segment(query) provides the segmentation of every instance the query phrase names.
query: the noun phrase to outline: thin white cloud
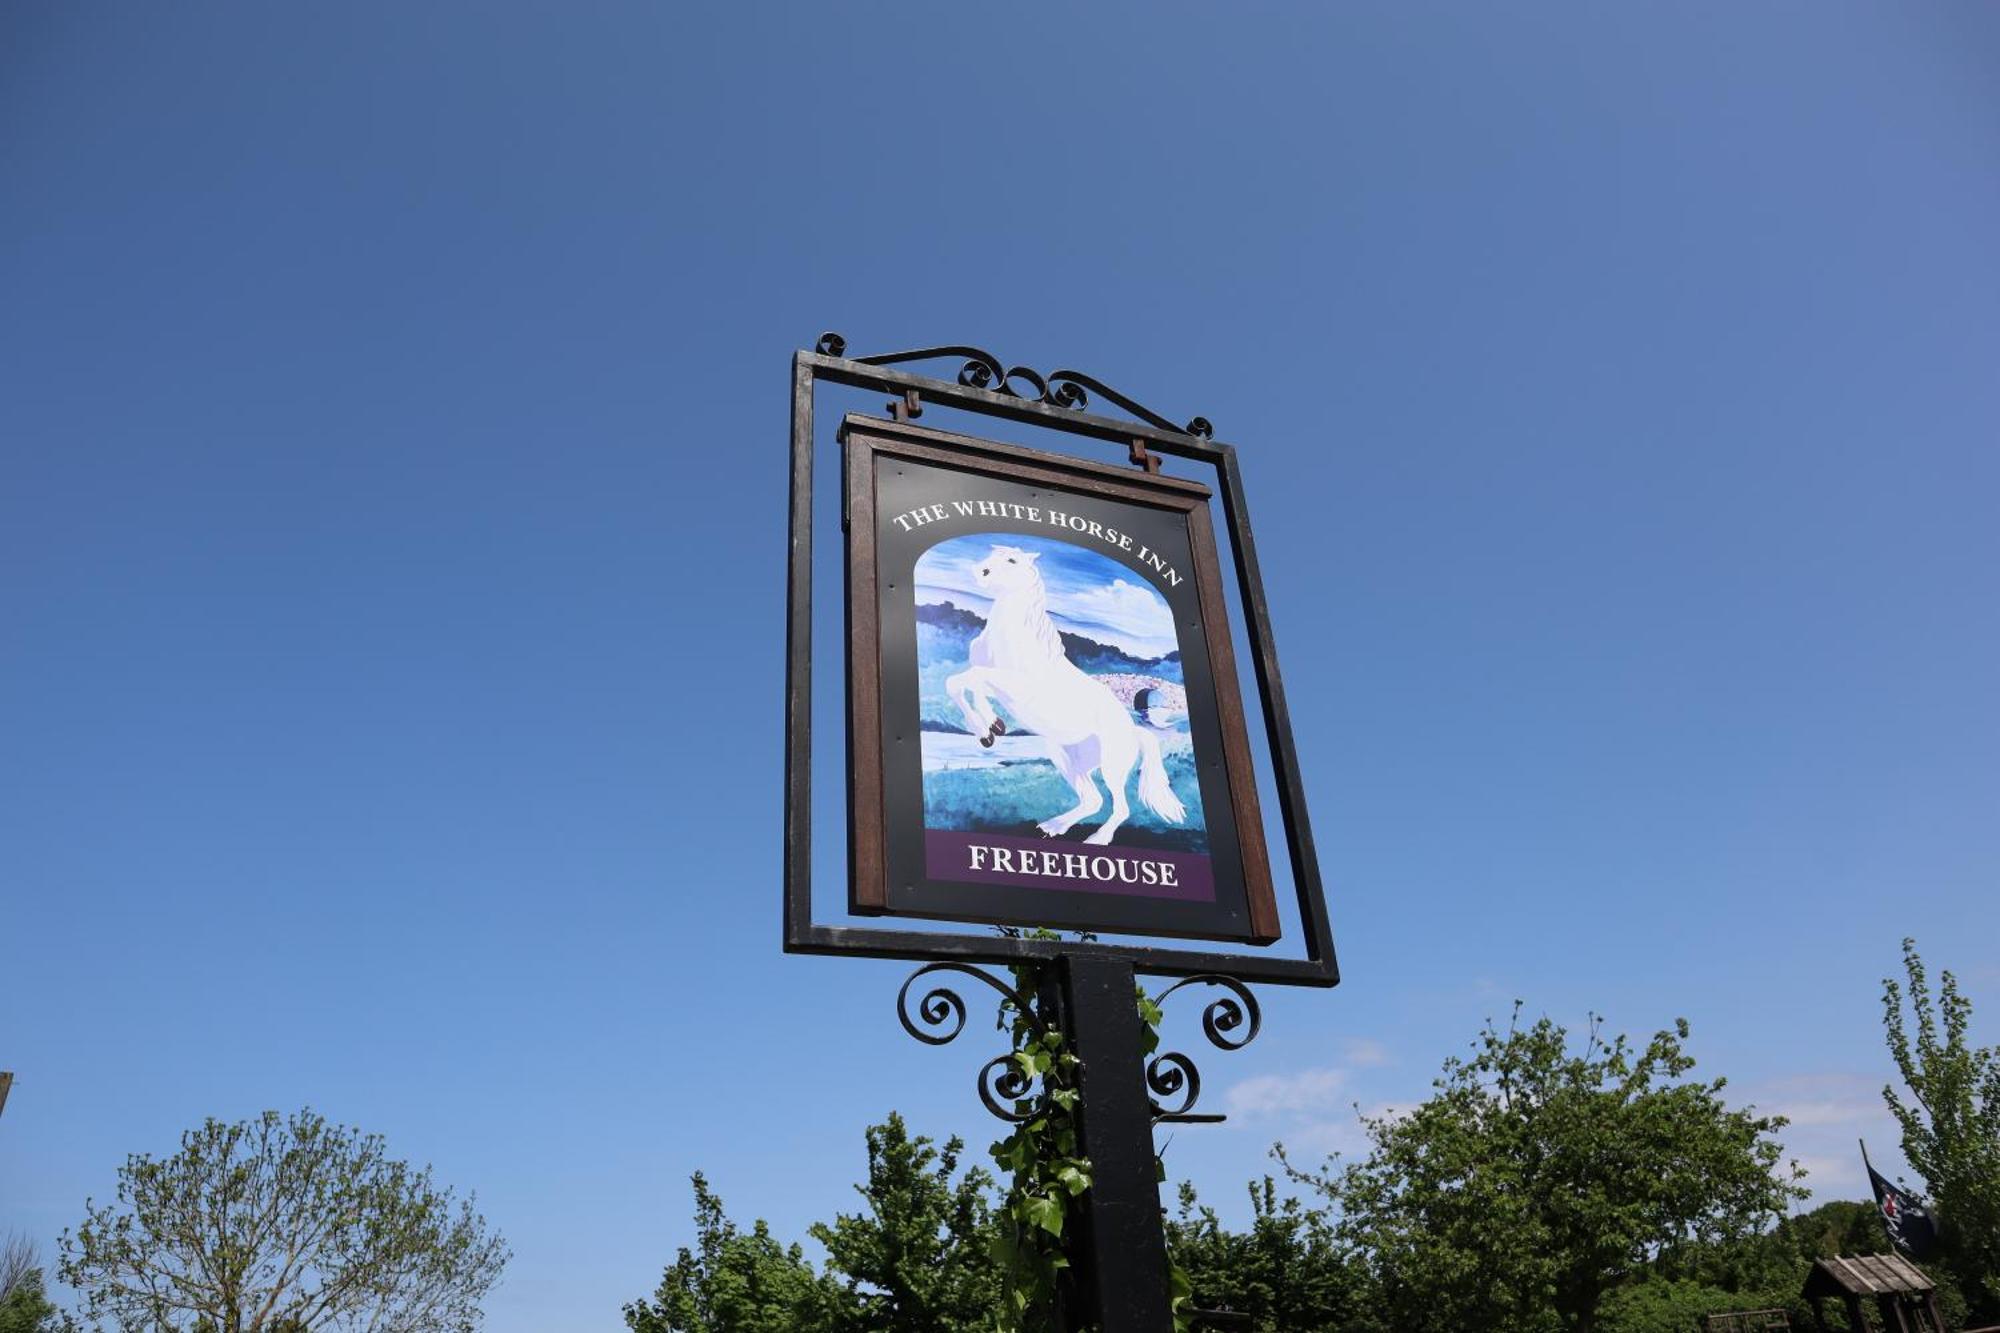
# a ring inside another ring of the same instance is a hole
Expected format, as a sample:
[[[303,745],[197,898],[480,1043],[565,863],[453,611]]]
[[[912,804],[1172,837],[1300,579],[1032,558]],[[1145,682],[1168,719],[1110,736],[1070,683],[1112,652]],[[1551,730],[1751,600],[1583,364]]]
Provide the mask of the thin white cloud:
[[[1337,1154],[1356,1157],[1364,1155],[1371,1146],[1367,1122],[1395,1122],[1409,1115],[1416,1105],[1412,1100],[1355,1105],[1344,1116],[1307,1122],[1287,1135],[1288,1147],[1309,1149],[1318,1154]]]
[[[1750,1088],[1756,1094],[1752,1099],[1761,1111],[1789,1115],[1798,1123],[1805,1123],[1800,1116],[1811,1116],[1819,1123],[1830,1117],[1851,1117],[1879,1113],[1884,1106],[1880,1093],[1881,1079],[1848,1072],[1789,1076],[1764,1080]]]
[[[1814,1191],[1814,1200],[1822,1202],[1832,1199],[1847,1197],[1859,1198],[1868,1194],[1870,1188],[1859,1155],[1849,1154],[1805,1154],[1792,1159],[1807,1172],[1805,1184]]]
[[[1867,1102],[1833,1099],[1808,1100],[1778,1103],[1758,1109],[1784,1115],[1793,1129],[1845,1126],[1861,1123],[1873,1117],[1881,1108],[1880,1098]]]
[[[1227,1112],[1233,1117],[1266,1117],[1320,1111],[1339,1104],[1347,1075],[1343,1069],[1319,1068],[1284,1074],[1261,1075],[1247,1079],[1230,1088],[1226,1096]]]
[[[1349,1065],[1356,1068],[1382,1067],[1392,1063],[1392,1057],[1388,1048],[1381,1043],[1369,1038],[1351,1038],[1346,1044],[1344,1052]]]
[[[1350,1115],[1348,1119],[1307,1122],[1286,1132],[1283,1137],[1288,1157],[1294,1165],[1303,1169],[1315,1169],[1318,1159],[1330,1156],[1358,1157],[1364,1154],[1368,1145],[1365,1131],[1357,1119]]]
[[[1852,1073],[1824,1073],[1777,1078],[1750,1085],[1731,1085],[1728,1094],[1732,1106],[1754,1105],[1759,1116],[1782,1115],[1790,1122],[1780,1133],[1784,1164],[1795,1162],[1808,1173],[1803,1183],[1812,1193],[1800,1209],[1836,1199],[1867,1199],[1869,1188],[1857,1140],[1866,1138],[1877,1170],[1922,1189],[1901,1160],[1898,1128],[1882,1103],[1880,1078]],[[1224,1100],[1233,1125],[1269,1134],[1284,1143],[1295,1163],[1305,1168],[1329,1154],[1352,1160],[1366,1155],[1369,1145],[1364,1121],[1402,1118],[1428,1095],[1355,1104],[1350,1070],[1389,1063],[1391,1052],[1378,1042],[1355,1038],[1344,1047],[1347,1066],[1311,1068],[1247,1078],[1229,1089]]]
[[[1882,1079],[1876,1076],[1842,1072],[1789,1076],[1746,1086],[1730,1100],[1736,1104],[1753,1104],[1760,1115],[1783,1115],[1790,1123],[1777,1135],[1785,1147],[1785,1159],[1806,1169],[1805,1187],[1812,1191],[1807,1207],[1837,1198],[1867,1198],[1869,1189],[1859,1143],[1865,1139],[1877,1169],[1892,1177],[1906,1173],[1900,1154],[1900,1134],[1881,1097]]]

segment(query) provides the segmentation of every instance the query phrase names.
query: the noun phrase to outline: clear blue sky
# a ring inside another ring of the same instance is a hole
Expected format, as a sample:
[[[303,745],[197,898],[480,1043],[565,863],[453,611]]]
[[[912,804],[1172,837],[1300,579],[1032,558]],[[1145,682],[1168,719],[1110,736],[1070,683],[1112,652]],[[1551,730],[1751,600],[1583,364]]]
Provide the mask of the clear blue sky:
[[[1056,7],[403,4],[121,6],[28,0],[0,11],[0,1056],[20,1077],[0,1128],[0,1224],[52,1242],[131,1150],[166,1151],[192,1122],[312,1104],[475,1191],[518,1255],[489,1312],[495,1333],[612,1327],[690,1232],[686,1176],[705,1168],[734,1211],[792,1235],[848,1201],[866,1123],[900,1107],[921,1131],[993,1137],[969,1087],[983,1048],[921,1049],[892,1020],[899,966],[778,953],[782,567],[787,357],[828,327],[861,352],[967,340],[1034,367],[1080,367],[1241,445],[1348,979],[1337,992],[1270,994],[1260,1043],[1202,1063],[1228,1128],[1180,1131],[1168,1163],[1230,1207],[1276,1137],[1310,1149],[1353,1142],[1350,1105],[1407,1100],[1511,998],[1576,1025],[1593,1009],[1638,1033],[1687,1015],[1702,1068],[1800,1121],[1791,1141],[1828,1195],[1858,1192],[1857,1134],[1893,1161],[1877,992],[1906,933],[1967,982],[1985,1041],[2000,1041],[2000,578],[2000,80],[2000,9],[1989,5]]]

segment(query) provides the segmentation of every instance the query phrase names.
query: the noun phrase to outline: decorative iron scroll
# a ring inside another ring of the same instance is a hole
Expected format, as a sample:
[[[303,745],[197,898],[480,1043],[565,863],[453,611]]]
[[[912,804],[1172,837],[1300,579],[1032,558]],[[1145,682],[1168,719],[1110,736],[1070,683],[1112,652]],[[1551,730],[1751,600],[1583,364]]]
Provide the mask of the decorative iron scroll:
[[[983,969],[954,962],[936,962],[917,969],[905,980],[897,996],[898,1019],[907,1034],[928,1045],[941,1046],[953,1042],[966,1026],[967,1008],[962,996],[945,984],[934,985],[911,1008],[910,990],[924,976],[948,971],[971,977],[994,989],[1040,1030],[1041,1025],[1026,997]],[[1014,1104],[1028,1097],[1035,1083],[1009,1052],[986,1062],[977,1075],[977,1092],[984,1107],[996,1117],[1017,1124],[1030,1118],[1030,1114],[1016,1111]]]
[[[927,964],[912,973],[897,992],[898,1021],[910,1036],[928,1045],[948,1045],[964,1031],[968,1009],[962,996],[947,984],[934,985],[912,1004],[911,991],[923,977],[949,972],[972,978],[993,989],[1040,1030],[1042,1026],[1026,996],[982,968],[950,961]],[[1261,1009],[1253,993],[1241,982],[1222,974],[1199,974],[1174,983],[1151,1000],[1161,1008],[1173,993],[1192,984],[1214,985],[1228,992],[1206,1004],[1202,1014],[1203,1032],[1211,1044],[1224,1051],[1240,1050],[1254,1040],[1261,1028]],[[1192,1115],[1201,1091],[1201,1073],[1192,1059],[1182,1052],[1169,1050],[1154,1057],[1146,1066],[1145,1076],[1155,1121],[1213,1119]],[[1013,1107],[1030,1096],[1035,1082],[1009,1052],[986,1062],[977,1075],[977,1092],[984,1107],[996,1117],[1016,1124],[1031,1117]],[[1168,1105],[1161,1100],[1179,1098],[1178,1104]]]
[[[1164,1007],[1165,1001],[1180,988],[1197,983],[1220,987],[1230,992],[1211,1001],[1202,1012],[1202,1028],[1209,1042],[1223,1051],[1241,1050],[1257,1037],[1261,1026],[1261,1010],[1254,996],[1243,983],[1222,974],[1201,974],[1178,981],[1151,1000],[1157,1006]],[[1146,1082],[1153,1096],[1154,1120],[1190,1120],[1201,1091],[1199,1070],[1189,1057],[1178,1051],[1165,1051],[1154,1058],[1146,1067]],[[1182,1097],[1178,1105],[1164,1106],[1160,1099]]]
[[[1212,423],[1199,415],[1180,426],[1089,375],[1061,368],[1045,375],[1025,366],[1007,366],[987,351],[971,346],[949,345],[853,358],[861,364],[883,366],[951,358],[962,362],[956,377],[958,384],[1053,407],[1080,411],[1087,408],[1093,393],[1137,419],[1156,428],[1206,440],[1213,437]],[[824,332],[816,342],[816,351],[823,356],[846,357],[846,339],[836,332]]]
[[[1151,1100],[1155,1118],[1181,1118],[1190,1114],[1200,1095],[1201,1083],[1198,1069],[1189,1058],[1178,1052],[1168,1051],[1154,1058],[1146,1067],[1146,1082],[1153,1096]],[[1186,1097],[1177,1107],[1164,1106],[1159,1099],[1172,1097],[1184,1091]]]

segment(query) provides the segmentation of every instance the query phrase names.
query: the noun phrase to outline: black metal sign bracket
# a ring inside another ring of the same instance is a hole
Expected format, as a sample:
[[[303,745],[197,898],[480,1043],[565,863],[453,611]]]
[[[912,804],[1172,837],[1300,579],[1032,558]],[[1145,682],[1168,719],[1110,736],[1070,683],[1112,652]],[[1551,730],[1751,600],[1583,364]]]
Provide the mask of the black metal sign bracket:
[[[1091,1165],[1091,1187],[1082,1197],[1081,1229],[1074,1242],[1081,1309],[1066,1311],[1067,1325],[1110,1333],[1158,1333],[1172,1326],[1164,1232],[1151,1130],[1162,1123],[1216,1123],[1225,1117],[1193,1113],[1202,1084],[1192,1058],[1173,1049],[1148,1058],[1143,1054],[1134,969],[1130,961],[1080,949],[1064,955],[1052,976],[1054,1011],[1080,1067],[1078,1108],[1079,1148]],[[990,987],[1023,1014],[1035,1012],[1026,997],[990,973],[969,965],[939,961],[912,972],[897,995],[898,1018],[907,1033],[928,1045],[949,1045],[967,1025],[967,1004],[944,978],[956,974]],[[1185,978],[1151,998],[1159,1007],[1182,988],[1200,983],[1226,991],[1203,1010],[1202,1028],[1210,1043],[1227,1052],[1254,1041],[1262,1022],[1255,995],[1233,978],[1217,975]],[[1007,1052],[983,1064],[977,1078],[978,1096],[991,1114],[1012,1124],[1035,1115],[1035,1082]],[[912,1004],[912,988],[927,977],[934,982]]]
[[[1079,1145],[1092,1166],[1077,1245],[1078,1308],[1066,1312],[1065,1323],[1112,1333],[1162,1333],[1173,1325],[1152,1132],[1160,1124],[1212,1123],[1222,1117],[1194,1111],[1201,1089],[1200,1071],[1182,1051],[1146,1056],[1136,998],[1139,973],[1181,978],[1152,998],[1159,1005],[1185,986],[1208,985],[1226,992],[1203,1010],[1203,1033],[1220,1050],[1238,1050],[1257,1036],[1261,1015],[1246,981],[1325,987],[1340,979],[1257,554],[1234,447],[1214,441],[1211,423],[1199,416],[1180,426],[1079,371],[1057,370],[1046,376],[967,346],[945,346],[848,359],[844,338],[830,332],[793,357],[787,651],[784,948],[792,953],[860,955],[922,962],[898,993],[898,1017],[909,1034],[928,1044],[946,1045],[965,1028],[965,1000],[940,980],[910,1002],[918,981],[948,973],[975,979],[1026,1013],[1053,1013],[1079,1060]],[[1015,932],[988,935],[822,925],[814,921],[811,888],[811,811],[814,390],[819,381],[892,395],[886,410],[901,423],[938,404],[1123,447],[1131,464],[1157,474],[1164,455],[1213,467],[1252,661],[1304,939],[1305,958],[1038,938]],[[1008,1051],[984,1063],[977,1076],[979,1098],[991,1113],[1011,1122],[1033,1115],[1035,1083]],[[1037,1007],[979,964],[1041,963],[1052,1003]],[[961,361],[955,383],[895,368],[941,358]],[[1093,395],[1131,418],[1111,418],[1088,411]]]
[[[928,406],[943,406],[1101,441],[1124,449],[1133,463],[1154,472],[1164,455],[1212,467],[1241,604],[1302,930],[1305,958],[1127,944],[1091,945],[1092,953],[1124,961],[1137,973],[1176,977],[1223,974],[1245,981],[1324,987],[1338,984],[1339,972],[1271,622],[1235,448],[1213,439],[1213,426],[1201,416],[1179,425],[1090,376],[1069,369],[1043,374],[1023,366],[1008,366],[981,348],[951,345],[849,359],[842,336],[828,332],[792,360],[790,507],[788,554],[784,948],[792,953],[857,955],[931,962],[1004,964],[1061,959],[1075,947],[1062,941],[1023,937],[828,925],[814,921],[811,888],[812,815],[811,811],[814,389],[821,382],[891,395],[890,412],[902,420]],[[935,378],[898,367],[937,359],[961,362],[955,381]],[[1130,415],[1118,419],[1090,411],[1094,398]]]

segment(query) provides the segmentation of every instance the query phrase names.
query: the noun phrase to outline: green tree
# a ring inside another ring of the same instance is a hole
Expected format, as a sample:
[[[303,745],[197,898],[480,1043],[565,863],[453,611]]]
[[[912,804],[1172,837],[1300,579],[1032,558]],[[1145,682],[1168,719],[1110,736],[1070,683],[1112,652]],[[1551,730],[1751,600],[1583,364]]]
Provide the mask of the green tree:
[[[1664,1282],[1679,1282],[1739,1296],[1738,1308],[1780,1305],[1797,1296],[1812,1263],[1821,1257],[1875,1253],[1887,1247],[1872,1205],[1835,1200],[1779,1221],[1775,1227],[1755,1233],[1726,1236],[1708,1242],[1686,1241],[1663,1249],[1650,1268],[1649,1277]]]
[[[1902,942],[1908,990],[1892,978],[1884,981],[1885,1023],[1889,1048],[1909,1097],[1886,1085],[1884,1096],[1901,1127],[1904,1157],[1926,1182],[1939,1224],[1943,1260],[1973,1311],[1983,1319],[2000,1318],[2000,1048],[1972,1046],[1968,1039],[1972,1010],[1950,970],[1942,973],[1938,995],[1933,996],[1914,939]]]
[[[478,1326],[480,1305],[510,1254],[471,1206],[434,1185],[428,1172],[388,1158],[382,1138],[332,1124],[308,1110],[284,1119],[275,1111],[234,1125],[212,1120],[182,1136],[180,1152],[163,1159],[135,1154],[120,1168],[116,1206],[87,1204],[86,1219],[62,1240],[61,1277],[81,1293],[89,1320],[131,1333],[207,1329],[219,1333],[290,1333],[358,1329],[379,1333],[463,1333]]]
[[[1772,1235],[1796,1262],[1802,1284],[1805,1269],[1818,1259],[1885,1252],[1889,1247],[1879,1212],[1871,1201],[1832,1200],[1783,1220]]]
[[[849,1302],[839,1284],[816,1274],[798,1245],[781,1245],[761,1219],[746,1234],[727,1218],[722,1202],[699,1172],[692,1177],[695,1205],[696,1245],[682,1248],[666,1270],[652,1301],[639,1300],[624,1307],[625,1322],[634,1333],[763,1333],[767,1330],[830,1333],[845,1326],[842,1307]]]
[[[1873,1202],[1835,1200],[1785,1218],[1769,1231],[1702,1244],[1679,1245],[1664,1253],[1643,1280],[1624,1285],[1608,1293],[1600,1316],[1599,1333],[1689,1333],[1701,1314],[1782,1307],[1790,1314],[1794,1328],[1810,1327],[1814,1315],[1801,1294],[1809,1269],[1820,1258],[1885,1252],[1889,1245]],[[1942,1269],[1930,1268],[1931,1276],[1940,1282],[1939,1303],[1947,1328],[1965,1327],[1966,1306]],[[1845,1314],[1836,1305],[1826,1311],[1837,1327],[1844,1328]]]
[[[1685,1242],[1665,1249],[1640,1280],[1624,1283],[1607,1293],[1600,1311],[1599,1333],[1690,1333],[1702,1315],[1730,1311],[1785,1308],[1799,1327],[1808,1326],[1812,1316],[1801,1295],[1806,1275],[1814,1259],[1840,1254],[1870,1253],[1882,1248],[1881,1228],[1870,1205],[1838,1200],[1784,1219],[1766,1232],[1722,1238],[1709,1243]]]
[[[1759,1300],[1746,1300],[1744,1294],[1686,1279],[1653,1279],[1626,1284],[1608,1292],[1601,1309],[1598,1327],[1601,1333],[1690,1333],[1699,1328],[1702,1315],[1783,1306],[1782,1299],[1769,1305]]]
[[[999,1300],[1000,1271],[992,1257],[991,1176],[975,1166],[954,1181],[964,1144],[954,1136],[939,1149],[927,1136],[910,1137],[902,1117],[892,1112],[885,1123],[867,1128],[868,1179],[856,1188],[867,1203],[867,1212],[812,1226],[810,1234],[826,1248],[831,1270],[845,1277],[850,1300],[844,1305],[843,1328],[891,1333],[941,1333],[987,1327]]]
[[[1287,1170],[1340,1205],[1337,1235],[1367,1257],[1387,1322],[1399,1326],[1498,1328],[1515,1333],[1590,1333],[1608,1292],[1645,1274],[1650,1263],[1679,1246],[1739,1238],[1782,1215],[1802,1172],[1780,1169],[1781,1148],[1771,1135],[1786,1122],[1723,1104],[1723,1081],[1689,1081],[1685,1021],[1634,1050],[1623,1036],[1606,1045],[1594,1020],[1582,1051],[1572,1051],[1567,1031],[1545,1018],[1523,1030],[1516,1019],[1504,1033],[1488,1024],[1469,1059],[1448,1059],[1432,1096],[1407,1115],[1363,1120],[1373,1148],[1365,1161],[1315,1173]]]
[[[0,1296],[0,1333],[63,1333],[72,1326],[48,1297],[44,1289],[42,1271],[38,1268],[31,1270]]]
[[[1166,1225],[1169,1251],[1190,1280],[1192,1304],[1201,1309],[1224,1310],[1249,1317],[1255,1333],[1359,1333],[1371,1327],[1366,1275],[1358,1261],[1338,1241],[1326,1212],[1307,1208],[1296,1198],[1277,1199],[1274,1181],[1268,1176],[1248,1187],[1254,1216],[1248,1233],[1231,1232],[1223,1226],[1212,1208],[1200,1205],[1193,1185],[1180,1185],[1178,1213]]]
[[[43,1273],[36,1247],[24,1237],[12,1236],[0,1248],[0,1333],[68,1333],[74,1325],[49,1299],[45,1290]]]

